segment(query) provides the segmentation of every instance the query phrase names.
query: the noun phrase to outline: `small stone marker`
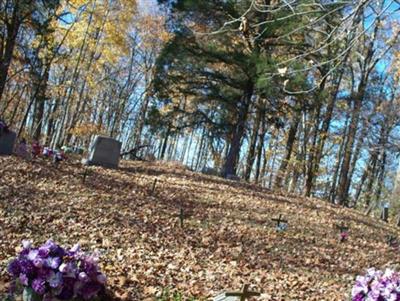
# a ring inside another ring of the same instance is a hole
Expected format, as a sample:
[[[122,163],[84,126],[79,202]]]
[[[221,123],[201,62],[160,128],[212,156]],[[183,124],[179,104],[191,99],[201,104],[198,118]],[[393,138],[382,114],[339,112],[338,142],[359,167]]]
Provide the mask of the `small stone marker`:
[[[276,230],[280,232],[286,230],[288,226],[288,221],[283,219],[282,218],[282,213],[281,215],[280,213],[279,218],[275,218],[271,220],[275,222],[276,222]]]
[[[381,219],[386,222],[388,222],[389,212],[389,204],[387,203],[386,202],[383,206],[381,215]]]
[[[11,155],[13,152],[14,145],[17,137],[16,133],[9,130],[5,131],[4,130],[0,132],[0,155]]]
[[[109,137],[100,136],[96,136],[94,141],[91,147],[89,158],[85,163],[89,165],[96,165],[111,168],[118,168],[119,161],[120,157],[120,152],[122,143],[119,141]]]
[[[260,296],[260,292],[249,291],[249,285],[247,284],[243,286],[241,291],[239,292],[226,292],[222,293],[215,297],[214,297],[213,301],[236,301],[240,300],[241,301],[245,301],[251,297],[255,297]]]

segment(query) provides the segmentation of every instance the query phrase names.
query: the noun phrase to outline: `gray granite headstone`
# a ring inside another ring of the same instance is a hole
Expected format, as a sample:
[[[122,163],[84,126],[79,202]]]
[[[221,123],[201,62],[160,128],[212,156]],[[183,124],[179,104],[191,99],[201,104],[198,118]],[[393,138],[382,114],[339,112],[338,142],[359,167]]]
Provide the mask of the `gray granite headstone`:
[[[0,155],[11,155],[13,152],[14,145],[16,140],[16,133],[11,131],[6,131],[8,132],[0,132]]]
[[[122,143],[119,141],[109,137],[101,136],[96,136],[94,141],[91,147],[89,157],[87,164],[92,165],[97,165],[110,168],[118,168]]]

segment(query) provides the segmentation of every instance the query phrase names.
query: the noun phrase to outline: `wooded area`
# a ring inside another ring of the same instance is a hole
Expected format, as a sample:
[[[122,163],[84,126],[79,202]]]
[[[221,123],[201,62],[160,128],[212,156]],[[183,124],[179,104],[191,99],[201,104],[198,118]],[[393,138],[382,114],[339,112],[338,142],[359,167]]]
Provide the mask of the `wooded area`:
[[[227,178],[237,175],[246,180],[270,188],[320,197],[343,205],[364,207],[370,211],[389,198],[394,187],[397,164],[400,114],[398,68],[399,4],[396,0],[376,1],[289,1],[257,0],[223,1],[160,0],[158,4],[147,8],[133,0],[2,0],[0,6],[0,118],[21,137],[55,148],[65,145],[87,148],[94,135],[101,134],[117,138],[123,142],[123,152],[138,148],[138,157],[181,161],[193,170],[218,173]]]

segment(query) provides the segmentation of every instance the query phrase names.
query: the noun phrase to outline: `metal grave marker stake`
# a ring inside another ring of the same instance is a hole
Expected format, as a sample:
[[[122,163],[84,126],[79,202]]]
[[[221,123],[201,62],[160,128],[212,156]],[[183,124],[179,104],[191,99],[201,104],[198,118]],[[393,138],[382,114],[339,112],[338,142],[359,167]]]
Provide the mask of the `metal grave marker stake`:
[[[153,183],[152,190],[151,189],[151,194],[154,194],[156,188],[157,180],[156,178]]]
[[[345,225],[342,222],[341,225],[336,225],[336,227],[340,232],[340,242],[343,242],[347,240],[349,227]]]
[[[180,208],[179,216],[178,216],[180,221],[180,225],[182,229],[183,228],[184,222],[184,220],[186,217],[184,213],[184,212],[183,208]]]
[[[90,172],[90,169],[87,167],[86,166],[84,173],[82,174],[83,178],[82,179],[82,183],[85,183],[86,179]]]
[[[275,222],[276,222],[276,230],[280,232],[285,231],[287,229],[288,225],[287,226],[288,221],[283,219],[282,218],[282,213],[281,215],[280,213],[279,218],[275,218],[271,220]]]

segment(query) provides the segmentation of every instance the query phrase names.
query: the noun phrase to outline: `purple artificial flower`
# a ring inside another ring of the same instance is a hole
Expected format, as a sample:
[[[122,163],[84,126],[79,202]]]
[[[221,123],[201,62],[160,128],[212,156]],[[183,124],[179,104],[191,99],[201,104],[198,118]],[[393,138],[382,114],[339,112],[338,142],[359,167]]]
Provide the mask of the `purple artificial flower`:
[[[44,260],[42,259],[43,258],[37,257],[32,261],[34,266],[38,268],[42,268],[44,264]]]
[[[29,281],[28,277],[24,274],[21,273],[19,276],[19,279],[22,285],[24,286],[28,286],[29,282]]]
[[[66,254],[65,253],[64,249],[59,246],[52,241],[53,240],[48,240],[46,243],[39,248],[39,256],[46,258],[48,256],[58,257],[62,257]]]
[[[52,250],[51,255],[55,257],[60,257],[60,258],[66,255],[66,253],[65,251],[62,247],[58,246]]]
[[[352,298],[352,301],[364,301],[364,295],[361,293],[360,293],[356,295]]]
[[[40,257],[45,258],[49,255],[52,250],[52,249],[56,247],[55,243],[51,240],[48,240],[45,244],[40,247],[39,248],[38,252]]]
[[[96,277],[98,272],[97,263],[92,257],[86,256],[82,261],[82,268],[90,278],[94,278]]]
[[[18,277],[21,271],[20,261],[17,259],[13,259],[9,264],[7,269],[8,273],[12,275],[14,277]]]
[[[41,278],[37,278],[32,281],[32,288],[37,294],[42,295],[46,292],[46,283],[44,279]]]
[[[27,255],[27,259],[31,260],[29,261],[34,261],[37,257],[38,259],[39,253],[39,251],[35,249],[32,249],[32,251],[31,249]]]
[[[49,277],[50,277],[52,270],[49,268],[44,267],[40,269],[37,272],[37,277],[41,278],[46,279]]]
[[[90,279],[88,275],[84,272],[80,272],[78,276],[79,281],[83,282],[85,283],[90,281]]]
[[[63,263],[59,266],[58,270],[64,274],[65,274],[65,276],[74,278],[75,276],[76,278],[76,274],[78,271],[77,264],[74,262],[66,262],[68,263]]]
[[[68,271],[68,264],[64,263],[62,263],[59,267],[59,271],[63,273],[67,273]]]
[[[29,278],[33,277],[36,273],[35,267],[31,261],[27,259],[22,259],[18,262],[20,262],[21,273],[26,274]]]
[[[47,255],[48,257],[50,253],[50,249],[45,247],[40,247],[38,251],[39,256],[42,258],[47,258]]]
[[[58,269],[61,263],[61,258],[57,257],[48,257],[45,262],[45,266],[46,266],[53,269]]]
[[[50,287],[55,288],[57,288],[61,286],[63,282],[63,278],[61,273],[59,272],[57,272],[51,271],[49,277],[47,279],[48,284],[49,282]]]
[[[22,250],[19,255],[20,258],[27,257],[30,251],[30,249],[22,249]]]
[[[103,285],[105,285],[107,281],[107,279],[105,275],[101,273],[99,275],[98,273],[96,280],[97,278],[97,282]]]
[[[80,246],[79,244],[75,244],[67,253],[66,251],[67,256],[72,257],[74,257],[80,253]]]
[[[352,301],[365,301],[369,300],[374,301],[400,301],[400,274],[392,270],[388,269],[384,272],[377,270],[372,268],[368,270],[364,276],[357,276],[355,284],[352,290]]]

